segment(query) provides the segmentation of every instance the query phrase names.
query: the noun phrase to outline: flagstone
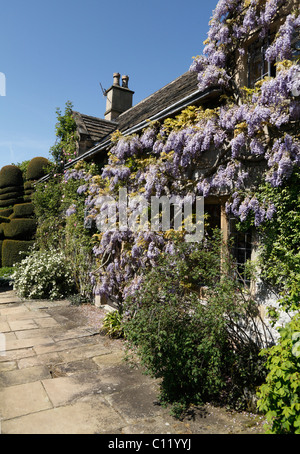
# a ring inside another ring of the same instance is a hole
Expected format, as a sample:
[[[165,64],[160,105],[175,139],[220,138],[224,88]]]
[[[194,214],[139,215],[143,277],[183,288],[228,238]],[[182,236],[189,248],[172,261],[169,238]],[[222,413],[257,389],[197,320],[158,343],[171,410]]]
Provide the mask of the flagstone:
[[[6,361],[4,362],[0,362],[0,372],[12,370],[17,369],[17,362],[15,361]]]
[[[23,305],[18,305],[20,306],[13,305],[15,306],[7,307],[3,307],[5,308],[0,307],[0,314],[3,315],[11,315],[20,314],[24,314],[29,312],[29,309]]]
[[[58,322],[50,316],[46,318],[40,318],[34,321],[41,327],[55,327],[60,326]]]
[[[63,352],[62,351],[61,356],[63,360],[69,362],[74,361],[85,358],[90,358],[94,356],[96,356],[102,353],[104,354],[106,353],[110,353],[110,350],[106,347],[105,347],[98,343],[98,344],[89,345],[85,345],[74,349],[67,352]]]
[[[62,352],[66,350],[68,351],[63,355],[68,355],[72,350],[73,349],[81,345],[80,340],[76,339],[70,339],[72,340],[67,340],[58,342],[54,342],[50,345],[36,345],[35,344],[34,349],[37,355],[40,355],[45,353],[58,352]]]
[[[48,353],[40,355],[37,355],[25,358],[21,358],[17,363],[19,369],[40,365],[49,365],[59,363],[61,362],[61,358],[59,354],[56,352],[52,352],[54,353]]]
[[[24,320],[12,320],[8,321],[10,327],[12,331],[28,330],[26,329],[30,330],[36,328],[38,328],[38,325],[31,319],[28,319]]]
[[[22,349],[30,347],[38,347],[38,346],[46,344],[46,345],[54,343],[52,338],[48,337],[40,337],[42,338],[21,339],[12,340],[7,342],[6,346],[6,350],[13,350]]]
[[[25,348],[23,349],[6,351],[4,355],[2,357],[0,354],[0,362],[19,360],[19,359],[35,356],[35,352],[34,352],[33,348]]]
[[[82,401],[77,402],[71,405],[63,406],[35,413],[12,420],[2,422],[2,433],[5,434],[93,434],[103,433],[104,429],[108,433],[113,433],[124,425],[124,421],[116,411],[103,399],[99,396],[92,396]]]
[[[21,384],[28,383],[47,378],[50,376],[49,368],[45,366],[35,366],[21,369],[6,371],[0,373],[0,385],[8,387]]]
[[[0,332],[5,333],[5,332],[9,332],[10,331],[10,327],[8,323],[6,322],[8,321],[0,321]]]
[[[40,381],[17,385],[8,387],[3,390],[0,390],[0,412],[1,416],[4,420],[7,419],[14,418],[28,414],[32,412],[37,412],[53,407]],[[3,420],[2,422],[2,433],[3,431]],[[31,430],[35,430],[34,426]]]

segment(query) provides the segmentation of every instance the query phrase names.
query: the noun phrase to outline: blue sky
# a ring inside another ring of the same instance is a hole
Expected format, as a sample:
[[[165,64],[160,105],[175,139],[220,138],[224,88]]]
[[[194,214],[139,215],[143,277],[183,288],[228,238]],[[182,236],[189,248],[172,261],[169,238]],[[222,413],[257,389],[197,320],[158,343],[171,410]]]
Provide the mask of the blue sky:
[[[99,81],[106,90],[112,85],[114,72],[129,75],[129,88],[134,91],[133,104],[137,103],[188,70],[194,56],[202,53],[203,43],[207,36],[208,23],[218,0],[151,0],[147,1],[121,0],[52,0],[48,2],[39,0],[12,0],[2,3],[0,19],[0,72],[6,76],[6,96],[0,96],[0,168],[11,163],[19,163],[37,156],[49,157],[49,149],[55,141],[56,108],[64,109],[66,101],[71,100],[74,109],[88,115],[104,118],[105,100],[100,89]]]

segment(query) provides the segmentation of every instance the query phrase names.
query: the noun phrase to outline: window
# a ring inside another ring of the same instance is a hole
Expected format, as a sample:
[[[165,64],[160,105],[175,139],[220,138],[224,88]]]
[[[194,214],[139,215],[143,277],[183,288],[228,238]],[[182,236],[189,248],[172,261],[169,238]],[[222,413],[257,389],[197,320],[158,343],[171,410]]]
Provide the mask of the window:
[[[275,65],[266,61],[265,57],[265,53],[267,48],[274,39],[274,34],[270,35],[262,41],[256,41],[248,47],[248,87],[253,88],[256,82],[267,76],[271,77],[275,77],[276,73]]]
[[[229,218],[229,235],[232,240],[232,248],[231,252],[236,262],[237,268],[240,276],[240,280],[250,287],[250,281],[245,275],[245,263],[251,259],[251,255],[252,247],[251,245],[252,241],[252,234],[250,230],[245,232],[241,232],[236,229],[236,218]]]
[[[210,236],[212,234],[212,230],[216,228],[220,229],[221,227],[221,209],[219,204],[211,204],[205,203],[204,208],[204,212],[208,217],[208,219],[206,219],[207,224],[208,224],[207,228],[207,232]]]

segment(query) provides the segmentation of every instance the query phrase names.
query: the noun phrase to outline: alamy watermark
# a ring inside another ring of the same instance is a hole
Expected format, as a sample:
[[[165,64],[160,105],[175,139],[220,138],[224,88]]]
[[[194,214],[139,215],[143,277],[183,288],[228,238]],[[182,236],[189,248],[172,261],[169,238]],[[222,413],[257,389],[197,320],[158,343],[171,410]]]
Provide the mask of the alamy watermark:
[[[99,213],[96,218],[96,224],[97,228],[100,232],[113,231],[119,230],[124,231],[130,230],[134,232],[151,230],[152,231],[167,231],[171,229],[178,231],[186,230],[185,240],[188,242],[198,242],[203,239],[204,231],[204,197],[197,197],[187,196],[183,198],[163,196],[160,197],[152,196],[150,204],[146,198],[141,195],[132,197],[128,197],[127,188],[120,188],[118,202],[112,196],[100,196],[95,203],[95,207],[99,209]]]
[[[0,72],[0,96],[6,96],[6,77],[4,73]]]

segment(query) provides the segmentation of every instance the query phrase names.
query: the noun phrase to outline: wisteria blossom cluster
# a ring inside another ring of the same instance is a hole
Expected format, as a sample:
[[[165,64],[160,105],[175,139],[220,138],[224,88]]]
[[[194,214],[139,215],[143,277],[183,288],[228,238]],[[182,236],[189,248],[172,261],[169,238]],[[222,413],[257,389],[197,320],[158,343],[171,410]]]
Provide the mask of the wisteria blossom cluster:
[[[300,149],[299,134],[300,108],[299,97],[294,95],[299,75],[297,60],[292,60],[292,43],[299,32],[300,18],[298,12],[293,9],[293,1],[273,0],[220,0],[214,10],[203,55],[194,59],[191,70],[198,73],[199,87],[202,91],[217,86],[223,88],[225,96],[219,106],[212,109],[191,107],[187,109],[189,121],[183,122],[185,111],[174,120],[161,123],[152,123],[139,135],[119,136],[110,151],[108,164],[104,167],[100,178],[71,171],[66,174],[64,179],[77,178],[83,181],[77,192],[86,196],[86,228],[97,224],[97,218],[107,206],[99,204],[99,196],[110,196],[117,200],[120,186],[127,189],[129,200],[140,194],[148,200],[153,196],[188,197],[215,195],[229,195],[226,211],[243,221],[252,213],[256,227],[274,215],[275,208],[271,200],[260,200],[256,193],[260,183],[269,182],[274,188],[282,185],[291,175],[294,168],[300,164]],[[92,276],[96,293],[116,298],[119,302],[139,286],[143,268],[149,264],[153,265],[161,252],[172,253],[173,244],[168,232],[134,231],[129,230],[103,232],[96,235],[97,241],[93,251],[99,263],[97,274]],[[279,18],[283,19],[274,40],[266,50],[266,57],[270,62],[285,60],[277,69],[276,77],[263,79],[254,89],[244,89],[235,83],[235,69],[232,58],[247,51],[247,41],[255,32],[260,39],[267,35],[270,24]],[[75,210],[73,205],[67,214]]]

